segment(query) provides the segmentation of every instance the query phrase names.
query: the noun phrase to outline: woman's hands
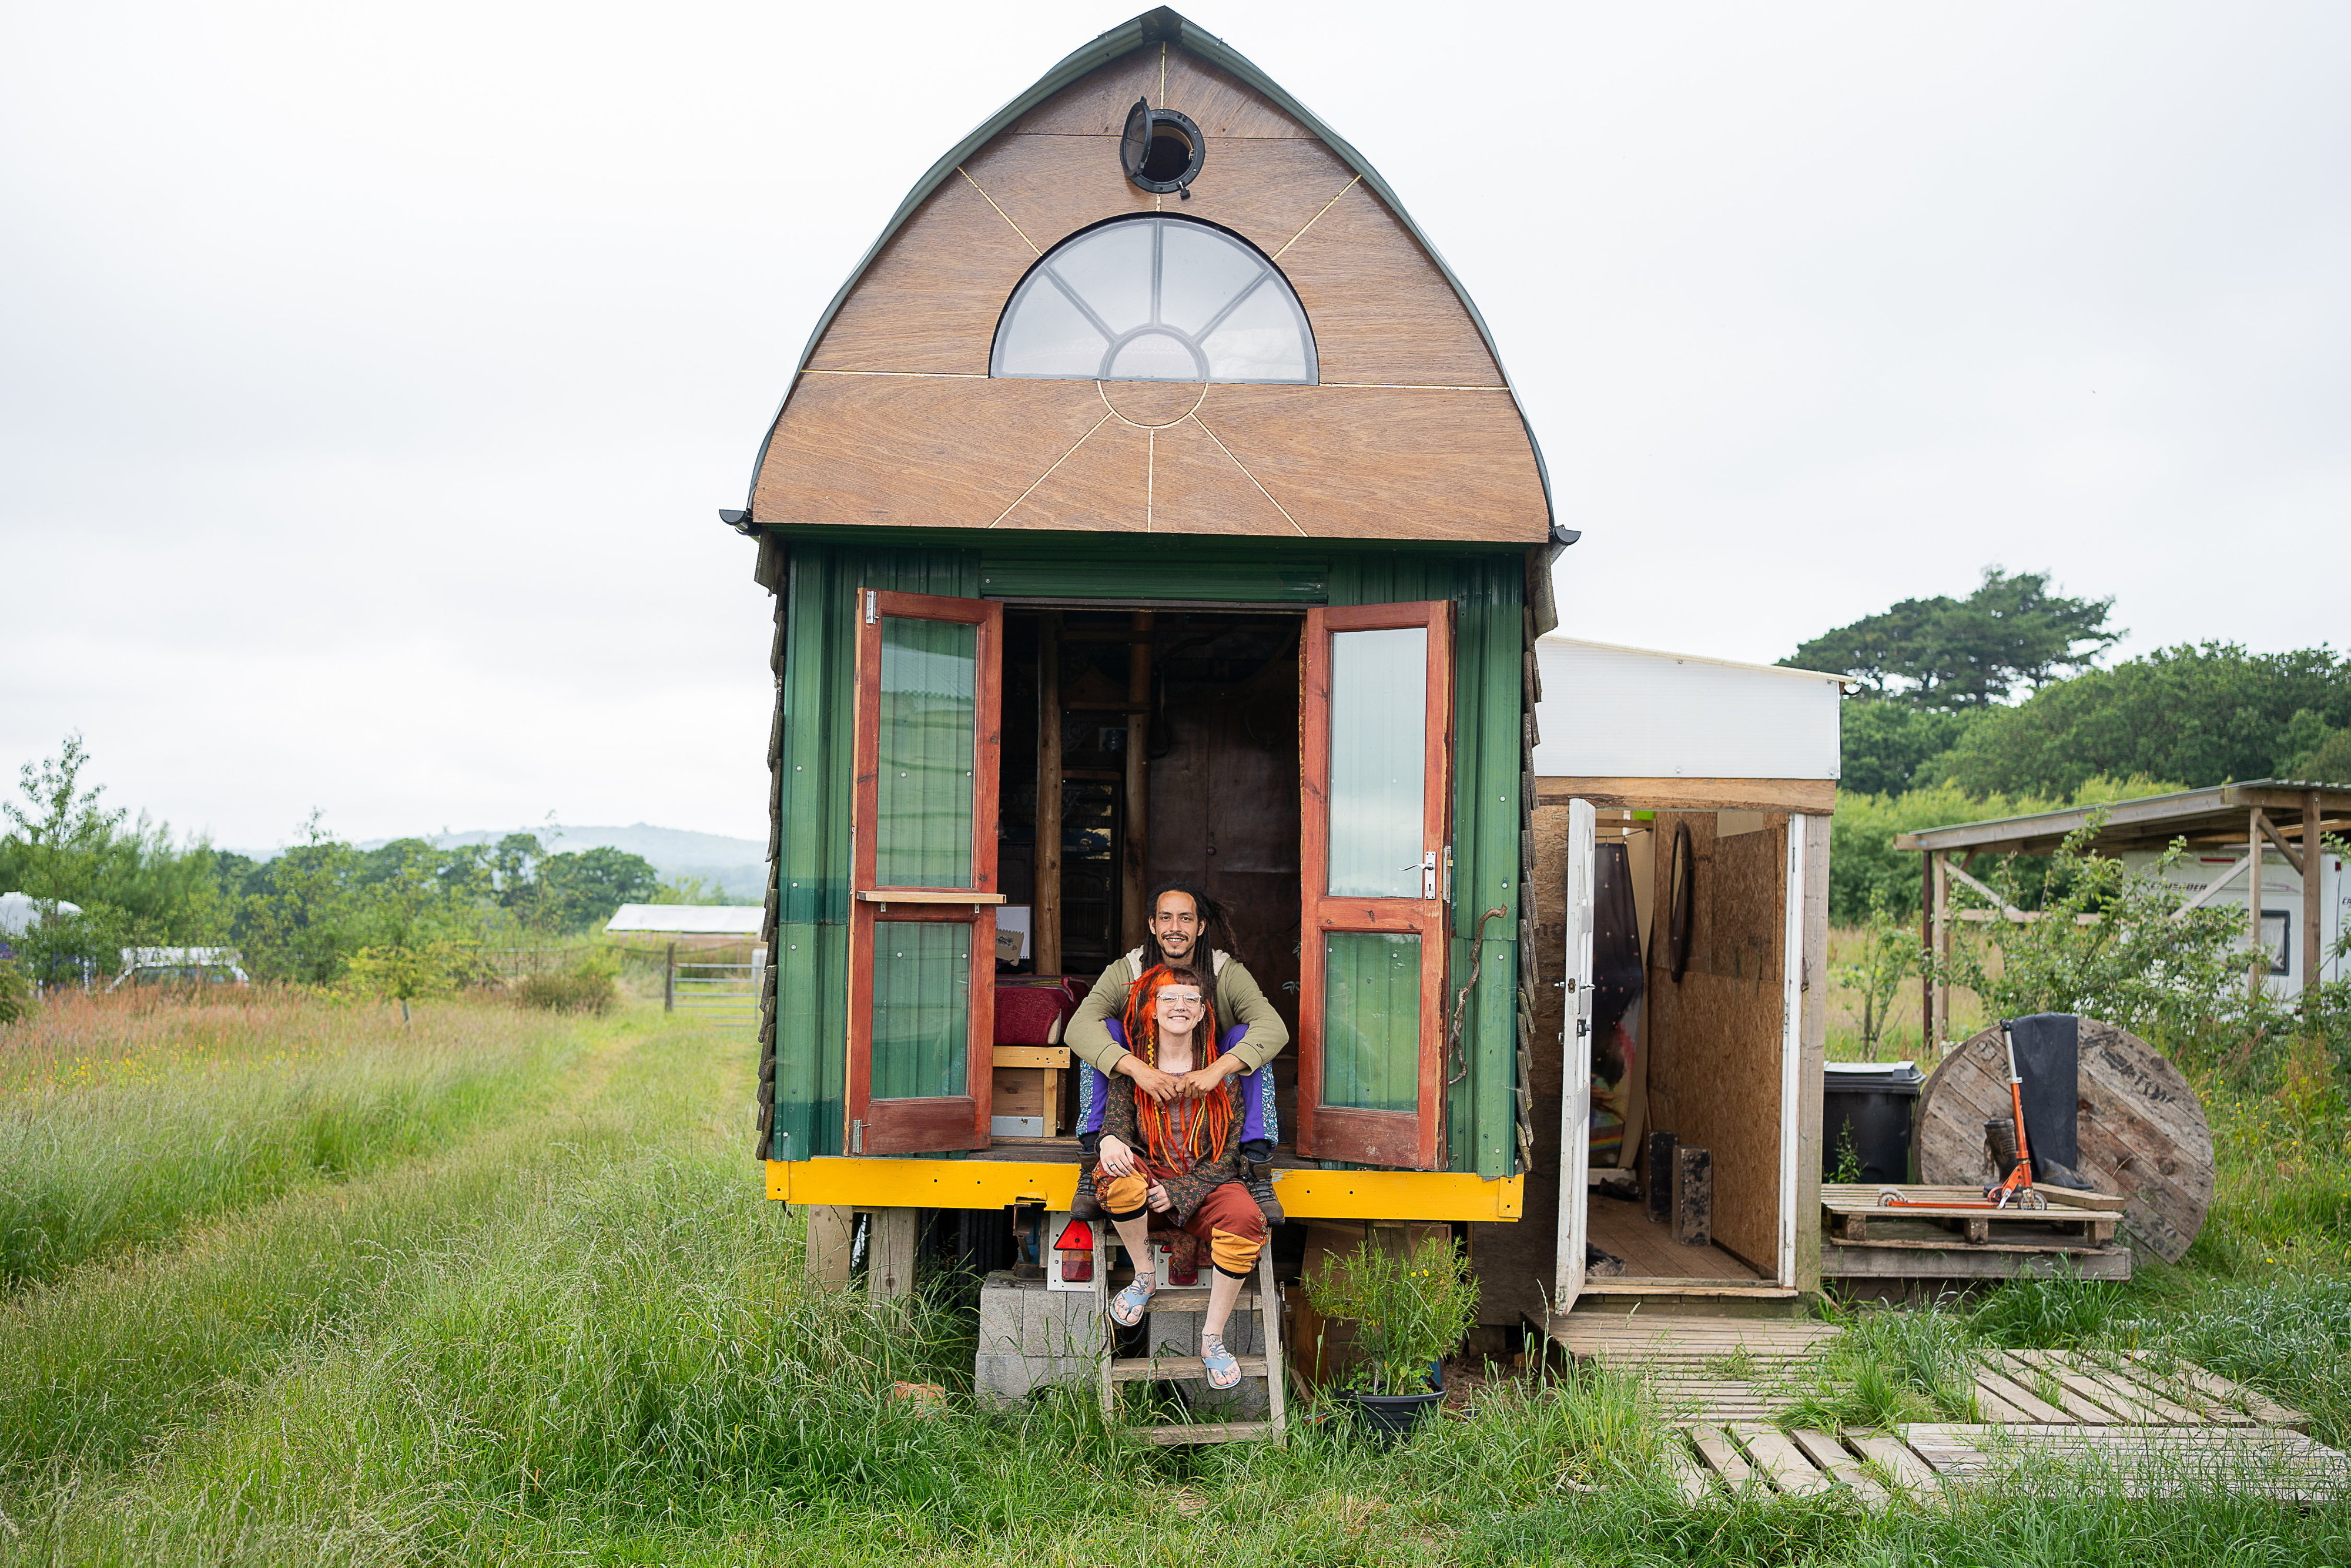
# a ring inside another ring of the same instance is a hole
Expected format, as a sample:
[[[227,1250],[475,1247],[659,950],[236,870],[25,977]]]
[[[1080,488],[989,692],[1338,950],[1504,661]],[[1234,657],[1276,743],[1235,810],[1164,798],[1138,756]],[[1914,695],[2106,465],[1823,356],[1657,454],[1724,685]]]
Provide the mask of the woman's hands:
[[[1225,1078],[1244,1070],[1244,1063],[1237,1057],[1228,1055],[1220,1057],[1207,1065],[1185,1074],[1174,1081],[1186,1097],[1202,1096],[1219,1091]]]
[[[1130,1077],[1139,1092],[1162,1103],[1173,1099],[1181,1092],[1186,1080],[1162,1071],[1141,1061],[1138,1056],[1129,1053],[1115,1065],[1114,1071]]]
[[[1123,1177],[1133,1174],[1137,1167],[1134,1151],[1115,1134],[1103,1134],[1097,1146],[1101,1169],[1111,1176]],[[1152,1183],[1145,1194],[1147,1207],[1155,1212],[1168,1212],[1172,1207],[1172,1200],[1163,1183]]]

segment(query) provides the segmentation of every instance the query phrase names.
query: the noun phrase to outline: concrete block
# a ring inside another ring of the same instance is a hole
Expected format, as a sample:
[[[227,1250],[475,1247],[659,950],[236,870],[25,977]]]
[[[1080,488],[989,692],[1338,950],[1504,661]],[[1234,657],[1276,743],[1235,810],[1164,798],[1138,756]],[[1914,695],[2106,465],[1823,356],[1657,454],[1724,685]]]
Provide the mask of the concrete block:
[[[1021,1356],[982,1354],[976,1357],[975,1375],[975,1391],[981,1403],[1001,1407],[1018,1404],[1028,1396],[1035,1385],[1029,1363]]]
[[[1032,1390],[1051,1383],[1083,1383],[1094,1375],[1100,1338],[1090,1295],[1047,1291],[1044,1281],[991,1277],[981,1288],[979,1340],[976,1348],[975,1384],[983,1393],[1000,1401],[1025,1398]]]

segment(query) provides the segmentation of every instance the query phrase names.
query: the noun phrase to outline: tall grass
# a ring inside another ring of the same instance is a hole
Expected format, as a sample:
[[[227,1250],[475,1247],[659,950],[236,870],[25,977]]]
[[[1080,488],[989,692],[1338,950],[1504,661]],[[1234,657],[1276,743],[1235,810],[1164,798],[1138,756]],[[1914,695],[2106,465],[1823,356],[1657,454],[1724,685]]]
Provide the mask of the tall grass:
[[[348,1177],[439,1149],[486,1119],[511,1113],[565,1055],[577,1031],[506,1008],[447,1003],[421,1007],[412,1026],[384,1009],[342,1005],[295,993],[264,993],[235,1001],[161,1002],[154,997],[62,1000],[0,1033],[0,1291],[54,1278],[80,1262],[168,1239],[190,1224],[267,1200],[311,1179]]]
[[[2132,1502],[2093,1475],[1963,1495],[1938,1507],[1865,1514],[1849,1495],[1681,1502],[1661,1463],[1673,1437],[1638,1382],[1598,1371],[1501,1383],[1385,1450],[1307,1406],[1287,1443],[1165,1452],[1102,1427],[1084,1389],[998,1413],[970,1398],[971,1329],[946,1290],[886,1307],[808,1283],[799,1216],[763,1202],[735,1114],[752,1069],[747,1045],[638,1014],[604,1023],[557,1020],[587,1042],[546,1103],[425,1159],[329,1186],[312,1183],[121,1262],[87,1264],[0,1307],[0,1435],[29,1433],[0,1472],[0,1563],[823,1563],[914,1561],[1055,1568],[1207,1558],[1238,1564],[2028,1563],[2288,1563],[2351,1562],[2351,1508],[2299,1511],[2211,1494]],[[2210,1345],[2258,1343],[2271,1360],[2346,1364],[2351,1299],[2316,1280],[2295,1298],[2244,1280],[2156,1270],[2121,1292],[2063,1281],[1963,1307],[1852,1312],[1823,1422],[1960,1416],[1974,1354],[1988,1342],[2125,1343],[2204,1333],[2198,1359],[2248,1380],[2285,1371],[2226,1362]],[[901,1400],[898,1381],[945,1384],[945,1401]]]

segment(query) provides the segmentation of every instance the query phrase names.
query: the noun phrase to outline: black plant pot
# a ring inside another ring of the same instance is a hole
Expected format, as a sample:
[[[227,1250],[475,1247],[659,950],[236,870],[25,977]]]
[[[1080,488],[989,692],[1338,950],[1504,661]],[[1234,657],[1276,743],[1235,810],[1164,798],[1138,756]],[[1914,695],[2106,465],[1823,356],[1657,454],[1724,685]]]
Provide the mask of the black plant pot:
[[[1342,1391],[1340,1397],[1353,1407],[1357,1420],[1376,1444],[1384,1447],[1405,1436],[1439,1404],[1443,1396],[1440,1392],[1395,1396],[1370,1395],[1353,1390]]]

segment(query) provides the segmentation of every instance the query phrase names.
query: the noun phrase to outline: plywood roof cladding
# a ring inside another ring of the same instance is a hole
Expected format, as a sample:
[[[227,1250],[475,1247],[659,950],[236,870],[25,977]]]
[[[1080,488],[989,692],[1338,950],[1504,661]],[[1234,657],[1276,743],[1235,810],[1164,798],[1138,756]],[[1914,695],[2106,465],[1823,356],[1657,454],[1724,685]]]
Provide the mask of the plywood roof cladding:
[[[1541,459],[1476,308],[1369,165],[1248,61],[1168,10],[1135,18],[1069,57],[951,152],[916,187],[821,319],[759,455],[749,507],[758,526],[875,526],[1544,544],[1552,519]],[[1017,379],[989,375],[991,348],[1007,300],[1043,256],[1073,234],[1119,217],[1155,213],[1211,224],[1239,236],[1275,264],[1306,311],[1319,368],[1313,384]],[[1144,192],[1123,176],[1118,138],[1136,99],[1188,115],[1207,140],[1207,158],[1186,200]]]

